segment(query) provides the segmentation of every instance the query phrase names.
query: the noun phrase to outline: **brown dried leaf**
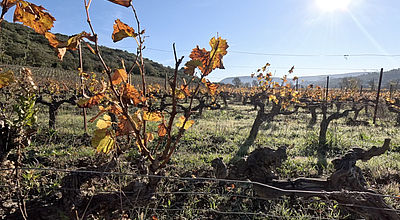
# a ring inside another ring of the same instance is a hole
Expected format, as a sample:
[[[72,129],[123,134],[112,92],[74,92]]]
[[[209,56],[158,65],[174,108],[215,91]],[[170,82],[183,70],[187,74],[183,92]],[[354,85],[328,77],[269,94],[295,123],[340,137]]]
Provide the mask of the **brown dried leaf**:
[[[132,0],[107,0],[109,1],[119,5],[127,7],[131,6],[131,4]]]
[[[56,19],[47,12],[46,13],[46,9],[41,6],[38,6],[32,3],[20,0],[16,3],[16,8],[14,13],[14,17],[13,21],[16,22],[22,22],[23,24],[32,28],[38,33],[43,35],[53,27],[53,24]]]
[[[116,22],[115,23],[113,27],[114,31],[113,30],[112,36],[113,42],[117,42],[127,37],[135,37],[138,35],[133,28],[122,22],[118,19],[114,21]]]

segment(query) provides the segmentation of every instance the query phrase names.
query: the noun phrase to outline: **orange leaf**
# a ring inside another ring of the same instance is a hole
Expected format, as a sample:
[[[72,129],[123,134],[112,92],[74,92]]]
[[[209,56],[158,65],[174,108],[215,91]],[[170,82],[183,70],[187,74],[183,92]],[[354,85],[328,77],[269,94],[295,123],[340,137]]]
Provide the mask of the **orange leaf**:
[[[188,90],[188,85],[181,85],[181,89],[185,94],[186,96],[190,96],[191,95],[189,89]]]
[[[167,129],[165,124],[163,123],[162,123],[158,125],[158,136],[161,137],[165,136],[167,132]]]
[[[131,6],[131,4],[132,0],[109,0],[109,1],[119,5],[127,7]]]
[[[116,136],[120,136],[129,134],[130,132],[134,130],[134,129],[131,124],[125,116],[122,115],[118,117],[119,121],[118,125],[118,129],[116,133]]]
[[[51,46],[55,48],[57,48],[62,42],[58,40],[56,36],[53,33],[47,32],[46,31],[45,36],[48,40],[50,45]]]
[[[113,30],[112,36],[113,42],[117,42],[127,37],[135,37],[138,35],[133,28],[122,22],[118,19],[116,21],[115,19],[115,24],[113,26],[114,32]]]
[[[49,30],[53,27],[53,24],[56,19],[47,12],[46,13],[46,9],[41,6],[38,6],[32,3],[20,0],[19,0],[16,7],[14,14],[14,18],[13,21],[16,22],[22,22],[23,24],[32,28],[38,33],[43,35]]]
[[[85,98],[78,101],[77,105],[81,108],[90,108],[96,105],[100,104],[100,103],[104,97],[104,94],[102,93],[95,95],[89,98]]]
[[[112,82],[113,85],[117,85],[121,83],[123,81],[125,82],[127,79],[128,78],[127,73],[124,69],[116,69],[114,73],[111,78]]]
[[[123,97],[127,99],[132,100],[135,106],[142,102],[142,100],[140,98],[140,94],[133,85],[129,84],[127,84],[124,86]]]
[[[199,66],[198,66],[204,76],[207,76],[211,71],[211,67],[209,67],[210,57],[210,52],[203,48],[204,49],[200,49],[197,45],[197,47],[193,49],[189,57],[193,60],[197,60],[202,62],[203,65]]]
[[[219,85],[211,83],[212,82],[207,82],[206,85],[211,95],[213,96],[215,95],[217,90],[219,86]]]

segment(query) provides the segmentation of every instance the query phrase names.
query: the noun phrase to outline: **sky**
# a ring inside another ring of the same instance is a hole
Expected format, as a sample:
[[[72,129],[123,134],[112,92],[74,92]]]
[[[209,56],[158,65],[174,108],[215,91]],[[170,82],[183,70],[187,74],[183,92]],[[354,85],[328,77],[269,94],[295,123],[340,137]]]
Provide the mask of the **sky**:
[[[212,81],[217,82],[227,77],[248,76],[267,63],[272,64],[270,69],[274,76],[283,76],[291,67],[295,66],[294,76],[302,76],[375,71],[381,68],[388,70],[400,67],[400,0],[250,0],[246,1],[230,0],[134,0],[133,4],[137,11],[141,25],[146,31],[144,56],[152,60],[167,66],[174,66],[174,58],[171,44],[176,43],[178,56],[184,56],[187,62],[191,50],[198,45],[202,48],[211,49],[208,43],[211,38],[217,34],[228,41],[228,53],[224,58],[225,69],[212,72],[208,78]],[[114,44],[111,38],[114,20],[119,19],[132,27],[136,27],[132,9],[117,5],[105,0],[93,0],[90,10],[93,26],[99,37],[99,44],[132,52],[136,52],[136,42],[132,39],[126,39]],[[53,0],[49,1],[29,0],[44,7],[57,19],[51,32],[71,35],[90,30],[86,21],[83,0]],[[12,12],[7,15],[6,19],[12,21]],[[349,4],[345,6],[336,5],[341,2]]]

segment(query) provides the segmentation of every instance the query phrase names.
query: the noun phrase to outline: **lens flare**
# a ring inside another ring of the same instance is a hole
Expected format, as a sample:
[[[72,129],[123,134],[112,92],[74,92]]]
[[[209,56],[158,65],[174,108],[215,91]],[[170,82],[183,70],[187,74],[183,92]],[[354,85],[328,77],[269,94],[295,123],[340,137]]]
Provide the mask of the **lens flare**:
[[[316,4],[322,11],[331,12],[340,10],[343,11],[347,10],[351,2],[351,0],[315,0]]]

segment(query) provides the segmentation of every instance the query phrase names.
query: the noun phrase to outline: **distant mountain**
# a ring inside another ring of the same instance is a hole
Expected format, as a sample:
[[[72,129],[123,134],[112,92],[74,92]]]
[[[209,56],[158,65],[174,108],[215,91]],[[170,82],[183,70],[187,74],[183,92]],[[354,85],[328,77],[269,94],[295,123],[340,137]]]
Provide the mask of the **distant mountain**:
[[[326,84],[327,76],[331,77],[330,78],[330,88],[340,88],[343,84],[345,79],[354,79],[361,85],[365,88],[370,88],[374,83],[375,89],[377,85],[379,78],[379,72],[352,72],[354,73],[335,74],[331,75],[325,75],[309,76],[299,77],[299,85],[304,87],[311,84],[318,86],[325,86]],[[385,74],[383,76],[382,83],[383,87],[389,87],[390,82],[395,85],[400,89],[400,69],[394,69],[383,73]],[[234,84],[233,80],[238,77],[243,86],[244,84],[252,85],[254,81],[258,81],[256,77],[252,78],[251,76],[241,76],[237,77],[229,77],[224,79],[219,82],[225,84]],[[281,82],[281,79],[277,77],[272,77],[273,81]]]
[[[58,60],[55,50],[49,44],[47,39],[43,36],[38,34],[31,29],[20,24],[3,21],[1,24],[0,39],[0,64],[19,65],[38,67],[51,67],[59,69],[72,70],[77,70],[79,65],[79,56],[77,51],[67,51],[62,62]],[[123,59],[127,68],[129,68],[135,60],[136,55],[126,51],[100,46],[104,60],[112,68],[121,68],[121,59]],[[83,45],[82,49],[83,53],[83,61],[84,71],[102,72],[103,68],[96,55],[92,54],[87,47]],[[145,66],[147,75],[153,76],[164,77],[166,72],[172,74],[174,70],[170,67],[166,67],[149,59],[145,59]],[[67,40],[68,36],[60,34],[56,34],[60,40]],[[134,73],[139,74],[139,68],[134,69]]]

